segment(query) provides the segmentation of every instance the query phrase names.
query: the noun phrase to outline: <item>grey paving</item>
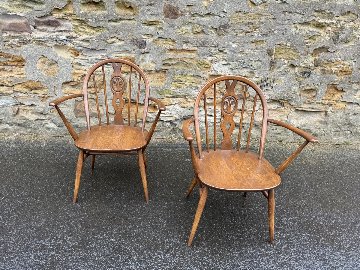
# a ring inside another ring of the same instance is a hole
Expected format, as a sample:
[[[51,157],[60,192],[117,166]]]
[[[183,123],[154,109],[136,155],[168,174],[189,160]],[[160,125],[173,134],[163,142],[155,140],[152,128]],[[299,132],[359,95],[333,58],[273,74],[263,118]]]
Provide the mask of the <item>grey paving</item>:
[[[272,245],[268,244],[266,202],[261,194],[250,193],[245,201],[240,193],[211,192],[193,245],[190,249],[186,244],[198,198],[197,191],[187,200],[183,197],[192,175],[191,164],[186,144],[170,145],[154,145],[148,149],[148,172],[150,199],[148,205],[144,202],[140,177],[135,157],[101,157],[97,160],[95,174],[91,176],[89,159],[84,168],[78,204],[70,203],[77,151],[70,143],[63,141],[58,142],[16,141],[0,141],[0,269],[360,269],[360,200],[358,195],[360,188],[360,147],[350,146],[310,146],[283,175],[283,182],[276,192],[276,242]],[[287,145],[278,149],[271,146],[266,151],[268,159],[276,165],[290,149]]]

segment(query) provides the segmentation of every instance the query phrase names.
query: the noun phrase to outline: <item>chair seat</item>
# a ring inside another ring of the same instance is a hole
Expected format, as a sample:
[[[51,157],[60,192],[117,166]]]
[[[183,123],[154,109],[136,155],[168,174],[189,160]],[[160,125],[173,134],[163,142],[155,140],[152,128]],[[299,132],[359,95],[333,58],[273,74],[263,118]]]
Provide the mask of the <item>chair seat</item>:
[[[264,158],[260,160],[259,155],[252,152],[239,151],[233,150],[217,150],[215,151],[203,152],[202,157],[199,163],[199,172],[198,176],[201,182],[210,187],[223,190],[246,191],[254,191],[265,190],[274,188],[280,184],[281,180],[280,176],[275,171],[272,165],[266,160]]]
[[[86,130],[81,132],[75,142],[76,147],[84,150],[96,152],[116,152],[137,150],[143,148],[146,144],[146,136],[148,132],[146,130],[142,131],[140,127],[135,127],[124,125],[106,125],[102,126],[92,126],[90,130]]]

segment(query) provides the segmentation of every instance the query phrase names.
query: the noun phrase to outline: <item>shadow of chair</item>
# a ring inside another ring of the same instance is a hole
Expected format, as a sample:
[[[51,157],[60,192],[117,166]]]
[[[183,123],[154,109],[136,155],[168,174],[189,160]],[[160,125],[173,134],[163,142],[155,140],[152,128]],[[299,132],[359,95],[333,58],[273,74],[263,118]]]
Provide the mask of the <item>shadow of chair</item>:
[[[198,184],[200,188],[200,196],[198,205],[188,241],[188,246],[192,244],[207,198],[209,189],[246,192],[261,192],[268,201],[268,217],[270,242],[274,241],[275,188],[279,186],[281,181],[280,175],[298,155],[309,142],[317,142],[316,138],[302,130],[277,120],[269,119],[268,114],[267,102],[263,93],[257,85],[244,77],[236,76],[220,76],[210,81],[202,87],[196,99],[194,107],[194,115],[183,122],[183,135],[189,144],[194,172],[194,176],[187,193],[189,197],[194,187]],[[306,140],[303,144],[275,169],[264,157],[265,142],[269,123],[283,127],[299,135]],[[260,138],[256,143],[258,151],[253,151],[251,143],[254,137]],[[192,144],[195,138],[196,144]]]
[[[147,184],[145,151],[150,141],[161,113],[166,107],[158,100],[150,96],[149,82],[144,72],[136,64],[124,59],[107,59],[97,63],[89,69],[84,79],[82,94],[74,94],[61,97],[49,103],[54,106],[74,141],[75,145],[79,150],[74,188],[73,203],[77,202],[81,175],[84,160],[91,155],[92,159],[91,164],[92,172],[94,169],[96,155],[113,154],[125,154],[134,153],[138,155],[138,160],[144,193],[146,203],[149,198]],[[59,107],[61,103],[76,98],[82,98],[87,128],[78,134]],[[151,119],[152,123],[149,130],[145,129],[148,121],[149,101],[158,107],[157,115]]]

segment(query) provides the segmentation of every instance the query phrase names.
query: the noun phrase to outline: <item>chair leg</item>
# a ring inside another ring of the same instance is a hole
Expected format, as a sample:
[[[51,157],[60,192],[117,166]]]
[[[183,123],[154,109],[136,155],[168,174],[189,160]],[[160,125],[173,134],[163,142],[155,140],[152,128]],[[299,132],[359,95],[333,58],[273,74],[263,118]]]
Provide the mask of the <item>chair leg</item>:
[[[274,189],[272,189],[268,191],[268,215],[269,229],[270,243],[272,243],[274,239],[274,228],[275,210],[275,194]]]
[[[138,153],[138,158],[139,162],[140,172],[141,175],[144,192],[145,199],[148,204],[149,197],[148,199],[148,190],[147,185],[146,172],[144,156],[144,154],[143,150],[139,150]]]
[[[198,183],[197,178],[195,175],[194,178],[193,178],[191,183],[187,191],[186,196],[187,197],[189,197],[197,183]]]
[[[202,213],[204,209],[208,193],[208,187],[205,186],[200,189],[200,197],[194,220],[193,223],[190,235],[188,241],[188,246],[191,246],[193,240],[199,223]]]
[[[244,207],[246,203],[247,193],[248,192],[244,192],[243,195],[243,199],[244,197],[242,205]]]
[[[142,150],[144,161],[145,169],[147,169],[147,159],[145,154],[145,150]]]
[[[96,155],[92,155],[91,166],[91,173],[92,175],[94,171],[95,161]]]
[[[84,154],[83,150],[80,150],[78,157],[77,167],[76,171],[76,175],[74,189],[73,203],[76,203],[78,198],[78,194],[80,183],[80,181],[82,170],[84,158]]]

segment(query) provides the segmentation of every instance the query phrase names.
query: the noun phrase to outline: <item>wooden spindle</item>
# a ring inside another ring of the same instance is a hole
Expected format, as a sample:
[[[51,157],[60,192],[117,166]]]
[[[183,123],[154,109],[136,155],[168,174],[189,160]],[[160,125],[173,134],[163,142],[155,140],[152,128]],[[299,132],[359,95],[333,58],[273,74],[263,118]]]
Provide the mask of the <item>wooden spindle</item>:
[[[206,146],[208,153],[209,151],[209,141],[208,126],[208,122],[207,109],[206,98],[206,94],[205,92],[203,96],[204,98],[204,106],[205,120],[205,124],[206,140]]]
[[[106,115],[107,125],[109,125],[109,119],[108,102],[107,97],[106,80],[104,66],[105,65],[102,65],[103,85],[104,95],[105,107],[106,111]]]
[[[255,93],[254,102],[254,103],[252,111],[250,124],[248,133],[246,149],[246,152],[248,152],[250,143],[251,133],[254,121],[255,112],[256,108],[256,104],[258,95],[256,94]]]
[[[243,118],[245,110],[246,96],[247,90],[247,86],[242,86],[242,106],[240,118],[239,127],[239,131],[237,143],[237,149],[239,152],[241,145],[241,140],[243,124]]]
[[[138,125],[137,124],[138,111],[140,94],[141,81],[141,77],[139,73],[138,76],[139,76],[138,81],[138,87],[136,99],[136,105],[135,120],[134,126]]]
[[[93,76],[93,80],[95,91],[95,97],[97,112],[98,116],[99,126],[101,125],[101,121],[100,110],[98,96],[98,91],[95,77],[95,73],[94,71],[92,78]]]
[[[129,87],[128,102],[128,124],[130,127],[130,116],[131,102],[131,98],[132,82],[132,78],[131,80],[132,74],[132,65],[130,68],[129,83]]]
[[[214,151],[216,151],[216,122],[217,124],[216,117],[216,83],[215,83],[213,88],[214,90],[214,99],[213,103],[214,111],[214,143],[213,141],[214,145]]]

